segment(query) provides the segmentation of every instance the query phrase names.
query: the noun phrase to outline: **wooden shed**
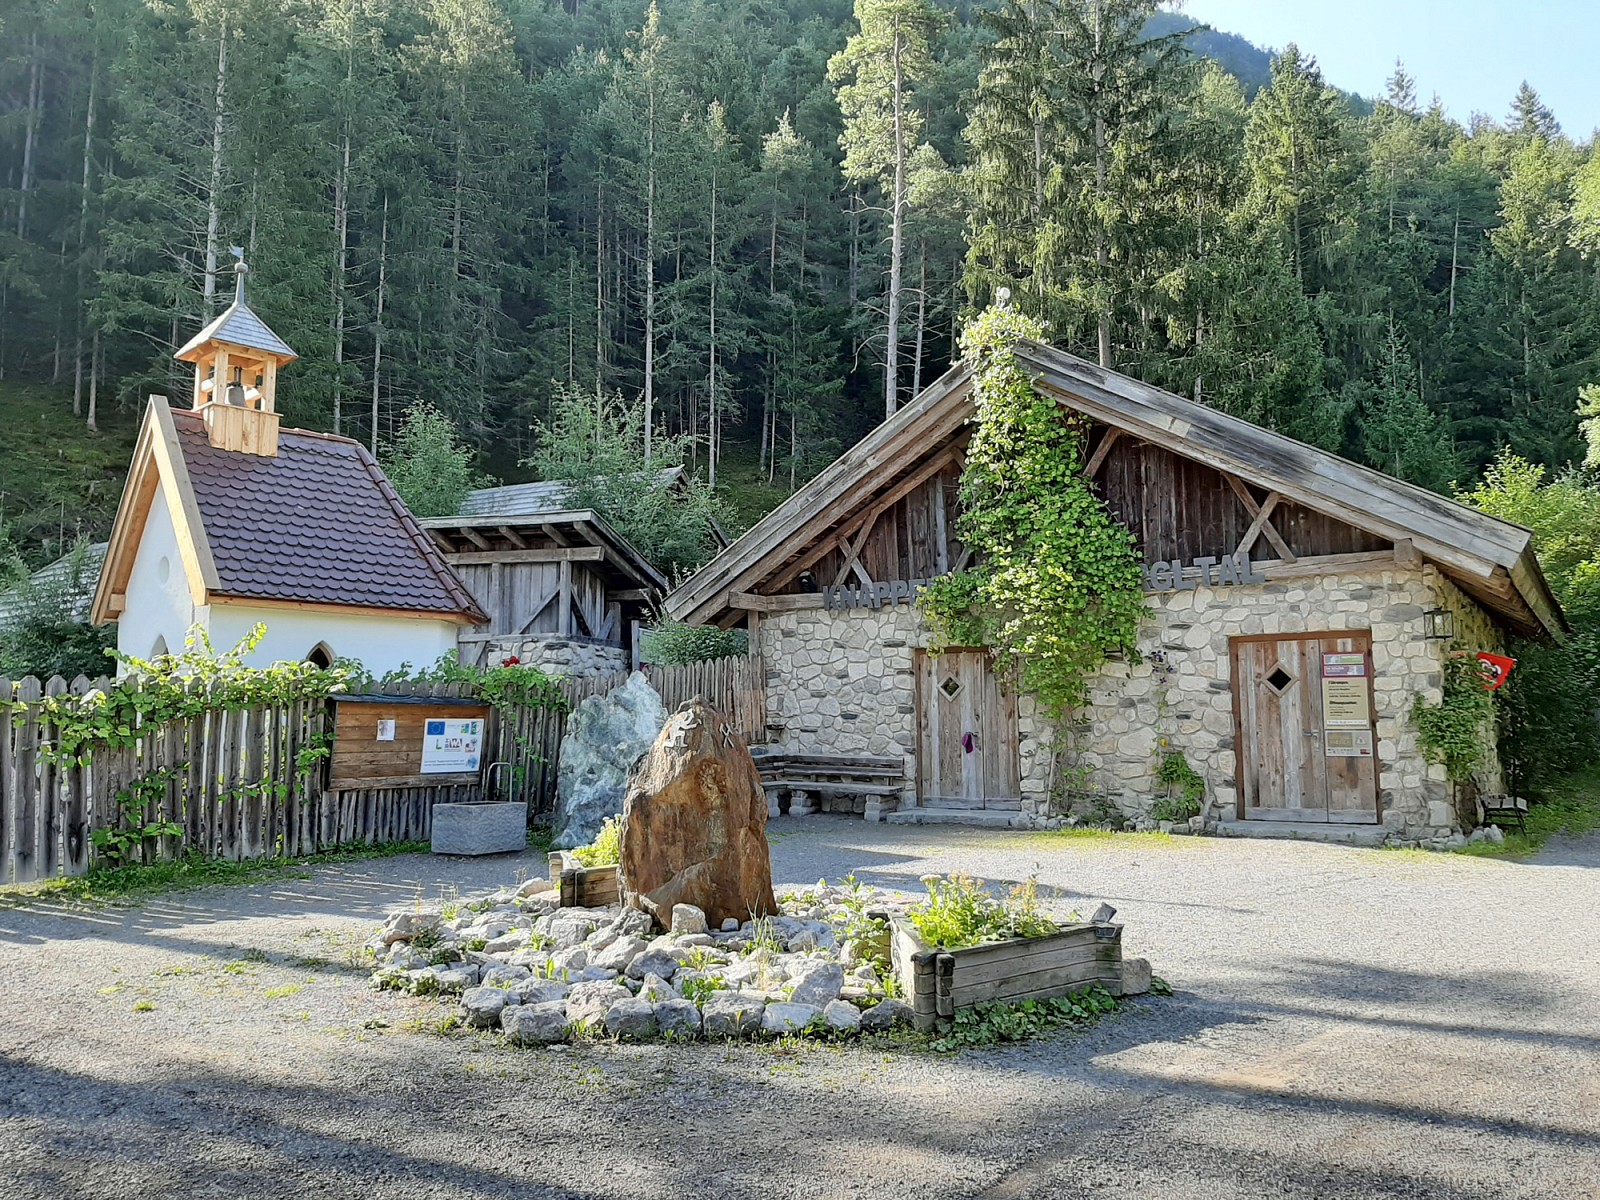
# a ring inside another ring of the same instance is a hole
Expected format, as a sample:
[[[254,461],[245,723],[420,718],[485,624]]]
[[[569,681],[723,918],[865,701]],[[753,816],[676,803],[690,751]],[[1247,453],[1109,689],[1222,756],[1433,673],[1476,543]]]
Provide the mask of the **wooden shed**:
[[[457,640],[463,663],[493,663],[515,655],[522,663],[562,670],[568,674],[590,674],[638,666],[637,631],[667,588],[665,578],[594,511],[565,507],[561,484],[529,484],[471,492],[459,515],[424,519],[421,524],[488,616],[488,623],[461,632]]]

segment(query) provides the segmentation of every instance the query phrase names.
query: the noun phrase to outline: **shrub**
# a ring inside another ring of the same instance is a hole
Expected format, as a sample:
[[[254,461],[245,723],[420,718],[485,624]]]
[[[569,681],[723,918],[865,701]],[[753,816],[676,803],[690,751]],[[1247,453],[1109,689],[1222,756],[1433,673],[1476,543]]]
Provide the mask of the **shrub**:
[[[92,626],[77,615],[85,610],[98,578],[98,565],[86,540],[79,540],[58,566],[34,576],[18,555],[7,556],[5,543],[0,540],[0,594],[5,592],[10,614],[0,625],[0,674],[18,677],[32,674],[44,679],[57,674],[69,679],[81,673],[91,678],[108,673],[112,666],[106,651],[114,645],[113,626]]]
[[[929,892],[928,900],[908,910],[908,917],[928,945],[943,949],[956,949],[994,940],[1043,936],[1057,931],[1059,924],[1038,909],[1036,881],[1031,879],[1013,889],[1005,901],[997,900],[982,889],[982,882],[959,872],[946,878],[933,875],[924,876],[923,881]]]
[[[588,868],[615,865],[620,862],[620,842],[621,822],[619,817],[607,818],[593,842],[588,845],[575,849],[572,853],[579,863]]]
[[[737,629],[726,630],[713,626],[694,626],[664,618],[642,633],[641,648],[645,660],[655,665],[671,666],[743,656],[749,652],[748,632]]]

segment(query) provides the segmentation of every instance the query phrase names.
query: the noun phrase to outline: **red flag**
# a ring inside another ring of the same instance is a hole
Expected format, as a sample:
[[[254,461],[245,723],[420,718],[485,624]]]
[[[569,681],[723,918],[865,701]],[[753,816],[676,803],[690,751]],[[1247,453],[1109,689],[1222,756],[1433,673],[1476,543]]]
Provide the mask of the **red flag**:
[[[1485,688],[1492,691],[1498,689],[1503,685],[1516,664],[1516,660],[1506,656],[1480,651],[1476,656],[1479,662]]]

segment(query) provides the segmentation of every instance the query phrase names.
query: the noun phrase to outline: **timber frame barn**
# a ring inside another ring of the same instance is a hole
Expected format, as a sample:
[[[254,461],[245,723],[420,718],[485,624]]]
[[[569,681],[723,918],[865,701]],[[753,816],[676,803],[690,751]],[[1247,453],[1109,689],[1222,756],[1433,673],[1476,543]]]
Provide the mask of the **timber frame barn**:
[[[1562,639],[1566,622],[1535,560],[1528,530],[1036,342],[1021,342],[1015,354],[1043,392],[1091,421],[1085,469],[1144,554],[1148,613],[1134,662],[1110,662],[1089,682],[1090,703],[1075,731],[1060,731],[995,675],[983,647],[933,649],[913,601],[921,582],[965,567],[970,554],[956,535],[958,485],[974,413],[971,369],[954,367],[666,597],[667,614],[694,624],[745,625],[767,671],[768,740],[789,753],[901,756],[909,785],[890,819],[1016,823],[1062,811],[1067,801],[1139,819],[1166,793],[1154,777],[1164,754],[1180,751],[1207,783],[1203,822],[1248,834],[1254,822],[1290,823],[1307,835],[1438,843],[1479,823],[1477,796],[1503,792],[1497,756],[1472,786],[1456,787],[1422,755],[1409,715],[1417,695],[1438,701],[1447,654],[1502,650],[1506,634]]]

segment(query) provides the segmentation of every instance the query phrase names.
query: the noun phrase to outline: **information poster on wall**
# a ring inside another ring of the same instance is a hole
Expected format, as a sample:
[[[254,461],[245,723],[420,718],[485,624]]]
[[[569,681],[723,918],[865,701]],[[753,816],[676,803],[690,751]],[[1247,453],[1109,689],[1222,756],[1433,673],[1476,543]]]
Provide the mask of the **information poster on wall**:
[[[1348,757],[1369,758],[1373,756],[1373,736],[1371,730],[1334,729],[1324,731],[1325,757]]]
[[[455,774],[475,772],[479,768],[484,721],[475,719],[468,720],[428,719],[425,726],[421,763],[421,774]]]
[[[1371,705],[1365,653],[1327,653],[1322,655],[1322,677],[1323,723],[1325,730],[1371,730]],[[1329,754],[1333,755],[1332,740],[1324,739]]]

